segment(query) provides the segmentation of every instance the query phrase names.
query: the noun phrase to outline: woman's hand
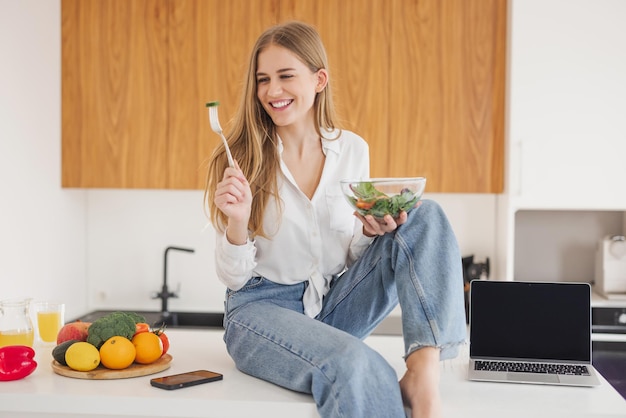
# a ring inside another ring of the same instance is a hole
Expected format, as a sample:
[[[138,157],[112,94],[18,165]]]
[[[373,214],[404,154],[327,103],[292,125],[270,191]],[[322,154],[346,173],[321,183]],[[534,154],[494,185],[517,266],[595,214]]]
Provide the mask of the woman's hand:
[[[215,205],[228,217],[228,240],[235,244],[244,244],[247,238],[247,227],[251,212],[252,198],[251,188],[248,182],[236,161],[234,167],[226,167],[223,178],[217,185],[214,201]]]
[[[354,213],[361,221],[363,225],[363,234],[369,237],[372,237],[378,235],[383,235],[386,233],[394,231],[398,227],[406,222],[408,215],[406,211],[401,211],[398,216],[399,217],[394,218],[390,215],[386,215],[382,218],[376,218],[370,215],[363,216],[357,212]],[[420,200],[414,208],[418,207],[422,204]]]
[[[383,235],[386,233],[394,231],[397,227],[403,224],[407,219],[407,212],[403,211],[395,219],[390,215],[385,215],[384,218],[376,218],[371,215],[362,215],[355,211],[355,216],[360,219],[363,224],[363,231],[364,235],[371,237],[379,235]]]

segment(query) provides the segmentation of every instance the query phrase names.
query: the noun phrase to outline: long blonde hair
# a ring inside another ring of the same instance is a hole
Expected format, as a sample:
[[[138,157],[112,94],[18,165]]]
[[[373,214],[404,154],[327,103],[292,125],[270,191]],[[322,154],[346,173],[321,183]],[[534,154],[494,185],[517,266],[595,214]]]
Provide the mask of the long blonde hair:
[[[251,237],[258,236],[268,237],[263,226],[263,215],[272,197],[280,208],[280,199],[278,195],[277,178],[280,163],[275,125],[260,103],[257,96],[257,80],[256,76],[259,54],[270,45],[276,45],[287,49],[293,53],[313,72],[323,68],[329,71],[326,51],[319,35],[315,28],[307,24],[293,21],[268,28],[258,39],[251,54],[243,90],[240,99],[240,103],[233,122],[232,132],[227,135],[227,140],[232,153],[250,184],[253,198],[250,218],[248,227]],[[209,160],[206,186],[204,197],[212,224],[223,233],[227,223],[227,216],[214,205],[215,191],[228,164],[224,147],[220,143]],[[315,127],[318,134],[322,137],[321,130],[330,131],[335,129],[335,114],[329,76],[329,81],[324,90],[318,93],[314,101]]]

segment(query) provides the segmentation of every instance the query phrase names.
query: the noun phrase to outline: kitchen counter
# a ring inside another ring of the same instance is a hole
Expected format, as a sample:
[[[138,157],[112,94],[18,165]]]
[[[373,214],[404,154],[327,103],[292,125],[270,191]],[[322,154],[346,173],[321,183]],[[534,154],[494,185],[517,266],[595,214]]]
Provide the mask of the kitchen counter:
[[[188,330],[172,329],[168,331],[173,359],[170,369],[150,376],[116,380],[84,380],[65,377],[55,374],[51,367],[51,347],[35,347],[39,366],[33,374],[22,380],[11,382],[0,382],[0,417],[5,418],[65,418],[95,416],[99,418],[118,417],[152,418],[159,417],[213,417],[220,418],[243,417],[303,418],[318,417],[314,403],[310,396],[289,391],[237,371],[225,348],[222,338],[223,330]],[[497,417],[626,417],[626,401],[601,376],[602,386],[594,388],[564,387],[466,381],[468,350],[464,350],[458,358],[442,362],[441,390],[444,407],[444,416],[448,418]],[[197,369],[206,369],[222,373],[225,380],[172,391],[150,387],[149,378],[190,371]],[[401,336],[370,336],[366,342],[381,353],[397,371],[400,377],[404,371]]]

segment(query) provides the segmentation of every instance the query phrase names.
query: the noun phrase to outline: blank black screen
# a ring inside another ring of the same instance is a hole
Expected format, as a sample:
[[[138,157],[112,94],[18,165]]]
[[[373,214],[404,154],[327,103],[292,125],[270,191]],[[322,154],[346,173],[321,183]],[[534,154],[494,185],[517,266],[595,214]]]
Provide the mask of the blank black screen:
[[[555,283],[476,280],[471,283],[470,300],[470,357],[531,359],[550,360],[563,360],[575,362],[591,362],[591,291],[588,283]]]

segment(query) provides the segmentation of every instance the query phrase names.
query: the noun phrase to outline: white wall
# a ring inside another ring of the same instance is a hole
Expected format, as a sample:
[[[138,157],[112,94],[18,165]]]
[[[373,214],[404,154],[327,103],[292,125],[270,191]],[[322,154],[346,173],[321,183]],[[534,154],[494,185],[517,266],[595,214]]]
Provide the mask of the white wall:
[[[170,310],[223,311],[224,288],[215,276],[213,255],[215,236],[212,226],[205,229],[207,222],[202,207],[203,191],[97,190],[89,190],[87,210],[87,264],[90,306],[108,308],[160,309],[160,301],[150,299],[150,293],[160,290],[163,274],[163,252],[168,245],[195,249],[195,253],[168,252],[168,287],[175,288],[180,285],[180,298],[170,300]],[[463,254],[476,254],[479,260],[494,253],[495,219],[494,214],[495,198],[490,195],[437,195],[431,194],[424,197],[437,199],[447,212],[458,238]]]
[[[29,296],[38,299],[55,299],[68,302],[68,316],[86,309],[87,282],[85,267],[86,204],[84,190],[62,190],[60,186],[61,167],[60,162],[60,16],[59,1],[13,0],[0,0],[0,278],[0,299]]]
[[[209,226],[202,207],[203,191],[121,190],[89,190],[87,210],[88,249],[87,260],[89,299],[91,306],[115,308],[160,309],[160,300],[151,300],[151,294],[161,290],[164,271],[164,251],[169,246],[194,249],[194,253],[172,251],[168,252],[168,287],[172,290],[179,288],[179,298],[169,300],[170,310],[190,310],[223,311],[224,288],[214,276],[213,252],[215,236],[213,228]]]
[[[18,296],[60,299],[68,304],[67,317],[74,317],[94,308],[160,309],[160,301],[150,299],[151,293],[160,290],[163,273],[163,251],[170,245],[196,249],[194,253],[169,252],[168,284],[175,289],[180,283],[180,298],[171,300],[171,310],[221,311],[223,307],[223,287],[214,275],[213,249],[214,233],[202,212],[202,191],[125,190],[78,190],[61,188],[60,170],[61,143],[60,132],[60,0],[0,0],[0,168],[0,299]],[[457,234],[463,255],[475,254],[479,261],[490,256],[495,263],[496,208],[494,195],[436,195],[427,193],[425,197],[437,199],[447,212]]]

